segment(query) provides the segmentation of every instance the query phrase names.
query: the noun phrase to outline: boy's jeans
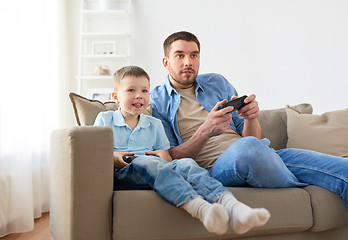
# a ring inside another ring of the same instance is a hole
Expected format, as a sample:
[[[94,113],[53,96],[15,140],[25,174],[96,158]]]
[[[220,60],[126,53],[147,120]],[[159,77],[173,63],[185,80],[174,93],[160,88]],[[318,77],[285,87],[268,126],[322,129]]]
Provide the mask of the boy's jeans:
[[[230,145],[220,156],[211,168],[209,169],[210,175],[218,180],[225,186],[242,186],[249,185],[255,187],[275,188],[280,187],[290,187],[303,186],[310,184],[319,186],[341,196],[346,206],[348,207],[348,159],[324,154],[313,151],[301,149],[283,149],[276,151],[269,147],[270,143],[268,139],[259,140],[253,137],[245,137]]]
[[[115,172],[114,177],[114,189],[118,190],[133,189],[146,189],[153,188],[162,198],[180,208],[185,203],[198,197],[202,197],[209,202],[214,203],[224,193],[229,191],[218,181],[211,177],[206,169],[199,167],[193,159],[187,158],[171,161],[173,162],[168,162],[158,157],[152,156],[137,156],[130,164],[120,170]]]

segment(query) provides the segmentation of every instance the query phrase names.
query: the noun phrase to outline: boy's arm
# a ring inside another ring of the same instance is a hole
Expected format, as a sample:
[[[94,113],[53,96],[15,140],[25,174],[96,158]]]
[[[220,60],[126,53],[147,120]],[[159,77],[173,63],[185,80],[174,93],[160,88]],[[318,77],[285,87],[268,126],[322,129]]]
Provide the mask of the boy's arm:
[[[134,155],[134,153],[130,152],[118,152],[114,151],[113,155],[114,161],[114,167],[119,170],[128,165],[128,163],[123,160],[123,156],[130,155]]]
[[[114,167],[117,169],[121,169],[129,164],[123,160],[123,156],[128,155],[132,155],[135,153],[129,152],[118,152],[114,151],[113,156],[114,163]],[[97,115],[97,116],[94,123],[94,126],[108,126],[107,122],[109,121],[105,120],[105,113],[102,112]],[[108,119],[107,116],[106,118]]]

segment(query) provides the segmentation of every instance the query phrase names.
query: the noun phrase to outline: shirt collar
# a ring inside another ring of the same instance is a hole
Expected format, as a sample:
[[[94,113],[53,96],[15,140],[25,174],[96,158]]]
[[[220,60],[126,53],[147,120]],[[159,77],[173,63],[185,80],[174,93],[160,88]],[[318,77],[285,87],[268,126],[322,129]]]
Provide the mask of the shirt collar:
[[[165,80],[164,84],[166,88],[168,95],[171,96],[173,92],[176,94],[177,94],[177,92],[172,86],[169,79],[169,74],[168,74]]]
[[[200,79],[199,74],[196,78],[196,92],[199,90],[204,91],[204,89],[202,85],[200,83]]]
[[[120,127],[123,126],[127,126],[127,124],[125,122],[123,115],[121,114],[120,107],[118,110],[114,112],[114,123],[115,125]],[[139,121],[136,128],[145,128],[150,126],[150,123],[147,117],[143,114],[141,114],[140,117]]]

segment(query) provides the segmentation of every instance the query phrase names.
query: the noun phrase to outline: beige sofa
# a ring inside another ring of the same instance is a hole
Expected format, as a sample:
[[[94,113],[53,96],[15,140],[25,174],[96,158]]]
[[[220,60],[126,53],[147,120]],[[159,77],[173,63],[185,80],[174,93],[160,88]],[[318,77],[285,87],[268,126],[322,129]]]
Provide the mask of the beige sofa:
[[[90,126],[98,112],[117,108],[115,103],[102,103],[84,98],[72,93],[70,97],[73,103],[76,117],[79,126],[69,129],[53,131],[51,138],[51,200],[50,227],[55,240],[104,240],[108,239],[121,240],[142,239],[161,240],[165,239],[178,240],[187,239],[191,240],[236,239],[262,239],[266,240],[277,239],[323,239],[348,240],[348,209],[344,205],[340,197],[322,188],[315,186],[300,188],[275,189],[239,188],[229,188],[238,199],[253,207],[265,207],[271,212],[271,218],[265,226],[253,229],[244,235],[237,235],[231,229],[223,236],[214,235],[206,231],[201,223],[182,210],[177,208],[163,200],[152,190],[132,191],[113,191],[113,137],[111,129],[104,127],[96,127]],[[259,120],[263,129],[262,136],[270,138],[273,148],[277,149],[286,147],[287,141],[287,115],[285,109],[261,111]],[[292,108],[300,113],[311,114],[313,108],[308,104],[301,104]]]

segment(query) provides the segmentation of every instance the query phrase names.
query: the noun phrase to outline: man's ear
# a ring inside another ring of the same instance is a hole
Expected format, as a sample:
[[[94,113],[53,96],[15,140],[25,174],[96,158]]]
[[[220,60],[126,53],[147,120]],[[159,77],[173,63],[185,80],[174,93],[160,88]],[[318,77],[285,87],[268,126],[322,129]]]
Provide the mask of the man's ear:
[[[169,61],[167,57],[164,57],[162,60],[163,66],[168,70]]]
[[[119,104],[119,99],[118,101],[117,93],[116,92],[112,92],[112,98],[113,98],[115,102]]]

